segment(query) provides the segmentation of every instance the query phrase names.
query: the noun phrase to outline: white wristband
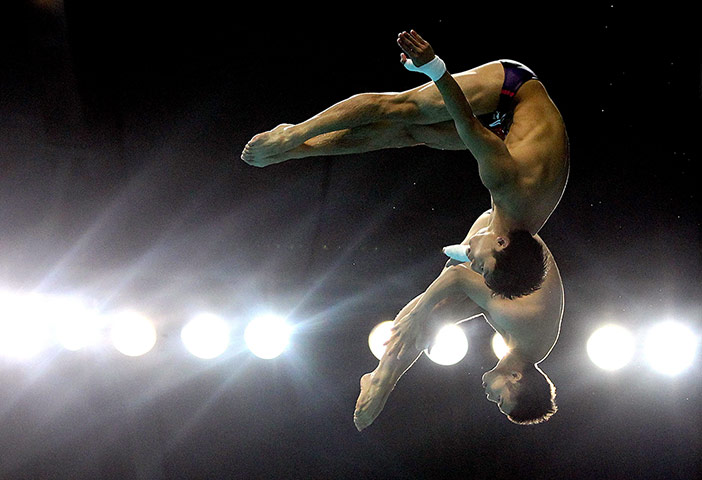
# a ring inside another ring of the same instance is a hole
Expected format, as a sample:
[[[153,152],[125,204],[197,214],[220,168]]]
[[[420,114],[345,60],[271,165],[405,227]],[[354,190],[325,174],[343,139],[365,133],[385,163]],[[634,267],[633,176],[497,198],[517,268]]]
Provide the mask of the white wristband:
[[[453,259],[464,263],[470,261],[468,257],[468,246],[464,245],[453,245],[444,247],[443,251],[446,256]]]
[[[433,81],[437,81],[443,76],[446,71],[446,67],[444,61],[435,55],[435,57],[429,62],[417,68],[409,58],[404,64],[405,68],[410,71],[420,72],[425,74]]]

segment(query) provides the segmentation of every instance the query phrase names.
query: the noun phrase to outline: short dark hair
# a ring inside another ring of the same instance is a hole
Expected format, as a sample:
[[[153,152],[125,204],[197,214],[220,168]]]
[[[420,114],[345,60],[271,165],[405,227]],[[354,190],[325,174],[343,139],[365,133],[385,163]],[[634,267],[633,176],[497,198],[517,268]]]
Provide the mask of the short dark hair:
[[[541,244],[527,230],[516,230],[508,233],[509,243],[504,249],[495,252],[495,270],[485,277],[485,281],[488,287],[495,293],[509,299],[523,296],[532,293],[541,287],[546,273],[547,265],[545,252]]]
[[[522,372],[522,377],[515,386],[514,394],[515,398],[515,406],[508,415],[508,419],[514,423],[522,425],[528,425],[541,423],[547,421],[558,409],[555,402],[556,392],[556,388],[547,375],[540,370],[536,364]]]

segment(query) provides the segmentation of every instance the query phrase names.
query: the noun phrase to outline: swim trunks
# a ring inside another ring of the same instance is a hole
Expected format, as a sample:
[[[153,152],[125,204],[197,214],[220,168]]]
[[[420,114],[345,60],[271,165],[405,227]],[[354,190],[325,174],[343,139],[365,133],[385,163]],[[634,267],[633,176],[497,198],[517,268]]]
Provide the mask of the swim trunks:
[[[517,92],[522,85],[529,80],[537,79],[536,74],[530,69],[524,65],[511,60],[500,60],[505,72],[505,76],[500,95],[498,106],[496,111],[491,113],[479,116],[478,118],[484,126],[504,140],[508,133],[512,123],[515,102],[514,98]]]

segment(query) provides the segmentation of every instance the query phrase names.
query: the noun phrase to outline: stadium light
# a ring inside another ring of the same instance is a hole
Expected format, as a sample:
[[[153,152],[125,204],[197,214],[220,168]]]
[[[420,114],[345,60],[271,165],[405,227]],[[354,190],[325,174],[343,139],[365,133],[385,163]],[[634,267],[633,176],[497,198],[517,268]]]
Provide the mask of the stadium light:
[[[634,338],[630,331],[621,326],[613,324],[609,324],[599,328],[589,336],[586,347],[589,358],[596,365],[602,369],[612,371],[620,369],[629,364],[633,357],[635,350],[635,343]]]
[[[371,331],[368,338],[368,344],[372,354],[379,360],[381,359],[386,349],[385,343],[389,340],[392,334],[391,330],[394,322],[389,320],[381,322],[374,327]]]
[[[134,357],[143,355],[147,353],[154,347],[157,337],[156,330],[152,322],[140,313],[129,311],[116,314],[112,317],[111,338],[115,348],[124,355]]]
[[[468,341],[463,330],[460,326],[452,324],[441,328],[437,334],[433,343],[425,352],[430,359],[437,364],[446,366],[453,365],[461,361],[465,356],[468,350]]]
[[[200,314],[194,318],[183,327],[181,331],[181,339],[187,350],[196,357],[204,359],[211,359],[217,357],[223,353],[229,345],[230,337],[230,326],[221,318],[212,314]]]
[[[277,357],[283,353],[288,345],[292,330],[283,317],[272,314],[266,314],[257,317],[248,324],[244,333],[244,339],[247,346],[252,353],[258,357],[264,359],[272,359]]]
[[[48,321],[44,298],[37,295],[16,295],[4,292],[0,297],[0,355],[14,360],[27,360],[33,358],[50,344],[50,325]]]
[[[645,339],[644,350],[647,359],[651,367],[656,371],[665,375],[674,376],[680,374],[692,365],[696,354],[698,339],[690,328],[678,322],[670,320],[655,324],[649,331]]]

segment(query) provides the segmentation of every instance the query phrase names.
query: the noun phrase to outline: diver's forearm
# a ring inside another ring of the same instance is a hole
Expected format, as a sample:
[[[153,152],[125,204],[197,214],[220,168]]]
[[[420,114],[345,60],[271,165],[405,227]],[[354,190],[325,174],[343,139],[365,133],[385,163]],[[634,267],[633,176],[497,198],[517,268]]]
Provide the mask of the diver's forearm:
[[[465,267],[455,266],[447,269],[429,286],[416,303],[411,313],[421,315],[427,315],[441,302],[449,297],[459,294],[464,293],[461,278],[461,272],[459,269]]]

